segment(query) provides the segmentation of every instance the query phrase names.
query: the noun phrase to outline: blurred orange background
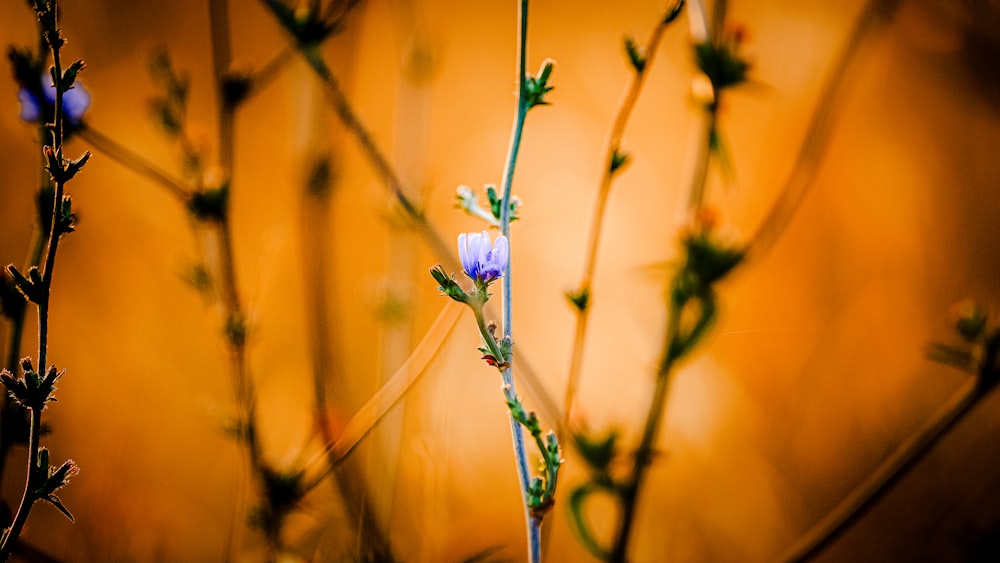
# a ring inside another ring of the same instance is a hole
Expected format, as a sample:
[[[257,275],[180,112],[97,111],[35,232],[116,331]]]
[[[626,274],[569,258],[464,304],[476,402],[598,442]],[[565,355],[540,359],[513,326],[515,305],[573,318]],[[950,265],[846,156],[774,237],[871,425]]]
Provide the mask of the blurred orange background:
[[[675,374],[655,462],[642,499],[633,552],[636,561],[770,561],[818,519],[956,390],[967,376],[924,357],[928,342],[949,339],[947,310],[966,296],[997,304],[1000,267],[1000,157],[1000,8],[987,1],[906,0],[851,74],[822,164],[803,205],[770,253],[736,271],[722,286],[722,317],[710,340]],[[70,187],[81,225],[60,247],[55,275],[50,356],[67,374],[46,417],[54,432],[42,440],[56,460],[73,457],[83,470],[60,495],[78,520],[71,525],[49,506],[36,506],[23,537],[63,561],[223,561],[234,529],[242,526],[242,452],[220,429],[234,408],[220,329],[223,317],[180,279],[199,251],[185,210],[161,188],[98,152]],[[264,453],[278,467],[315,453],[307,285],[317,236],[325,242],[334,378],[328,386],[345,422],[406,359],[445,304],[426,270],[442,260],[401,224],[381,182],[330,110],[309,68],[298,57],[238,111],[232,206],[238,277],[252,319],[250,362],[257,386]],[[323,49],[360,117],[446,240],[483,226],[452,207],[456,185],[499,184],[514,109],[515,3],[510,1],[368,0]],[[513,189],[525,203],[512,235],[517,348],[558,402],[565,388],[574,318],[563,293],[578,284],[610,120],[629,73],[620,43],[626,33],[644,40],[665,6],[660,2],[587,3],[539,0],[531,5],[528,58],[533,72],[547,56],[555,60],[553,104],[530,113]],[[397,556],[408,561],[457,561],[496,546],[490,560],[524,560],[524,525],[499,377],[480,361],[472,316],[464,314],[417,385],[352,456],[370,480],[377,519],[388,531]],[[633,160],[614,186],[600,255],[582,385],[574,416],[593,429],[622,428],[630,445],[637,441],[662,347],[666,305],[663,297],[686,208],[686,168],[698,119],[688,90],[695,72],[684,15],[664,40],[623,145]],[[727,97],[720,117],[737,176],[733,186],[713,178],[709,198],[738,234],[754,233],[789,173],[833,60],[863,2],[730,1],[729,19],[748,28],[753,80]],[[147,101],[157,93],[146,71],[151,52],[163,46],[192,80],[188,122],[212,161],[216,114],[206,2],[65,1],[61,4],[67,56],[88,62],[81,80],[94,96],[87,123],[170,171],[178,159],[150,119]],[[861,522],[824,554],[822,560],[968,560],[1000,550],[999,401],[991,396]],[[0,262],[22,263],[31,234],[38,148],[35,128],[18,120],[15,82],[0,72]],[[334,494],[325,486],[309,497],[287,529],[289,543],[344,558],[353,544]],[[290,41],[261,3],[230,1],[235,68],[256,69]],[[326,231],[304,230],[308,205],[303,186],[311,160],[329,150],[335,156],[336,186]],[[562,496],[547,524],[549,561],[589,561],[571,533]],[[0,38],[4,44],[35,45],[33,17],[22,1],[0,2]],[[2,491],[10,504],[20,496],[24,448],[14,449]],[[581,460],[567,450],[560,494],[586,479]],[[594,526],[611,534],[611,504],[592,509]],[[34,321],[29,322],[22,354],[34,354]],[[555,427],[557,413],[539,412],[544,427]],[[539,398],[521,385],[528,407],[539,408]],[[77,137],[71,155],[89,147]]]

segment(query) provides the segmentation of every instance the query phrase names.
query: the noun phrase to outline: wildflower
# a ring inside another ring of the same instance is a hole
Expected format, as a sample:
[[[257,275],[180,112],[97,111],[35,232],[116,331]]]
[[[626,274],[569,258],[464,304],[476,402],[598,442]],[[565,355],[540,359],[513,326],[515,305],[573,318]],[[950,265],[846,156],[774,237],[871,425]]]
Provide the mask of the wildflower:
[[[29,122],[38,122],[54,111],[56,88],[43,77],[38,92],[23,86],[18,93],[18,99],[20,103],[20,119]],[[78,125],[91,103],[91,95],[81,84],[77,83],[63,94],[63,109],[65,117],[74,125]]]
[[[501,277],[506,269],[509,253],[508,239],[502,235],[498,236],[495,242],[491,243],[489,234],[484,231],[480,233],[464,233],[459,235],[458,241],[460,261],[467,276],[479,283],[487,284]]]

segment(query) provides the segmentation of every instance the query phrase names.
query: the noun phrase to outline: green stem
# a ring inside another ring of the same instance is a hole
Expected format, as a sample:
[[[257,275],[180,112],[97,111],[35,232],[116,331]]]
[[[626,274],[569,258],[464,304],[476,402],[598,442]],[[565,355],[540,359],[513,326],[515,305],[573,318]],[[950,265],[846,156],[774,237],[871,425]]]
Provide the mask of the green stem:
[[[520,0],[518,7],[517,76],[517,107],[513,125],[508,153],[502,179],[502,195],[500,225],[501,234],[507,237],[510,243],[510,205],[513,177],[520,146],[524,124],[528,108],[526,97],[526,61],[528,0]],[[510,421],[512,440],[524,507],[527,526],[529,561],[535,563],[541,560],[541,520],[532,515],[529,504],[530,475],[522,428],[512,415]],[[513,342],[512,303],[512,279],[513,245],[509,244],[510,252],[505,272],[502,278],[503,290],[503,333],[506,338]],[[516,397],[516,392],[513,376],[513,358],[507,358],[509,367],[501,372],[506,393]]]
[[[704,120],[703,131],[704,138],[698,148],[690,191],[689,207],[693,210],[698,210],[702,208],[706,189],[713,140],[713,135],[717,135],[718,98],[704,109],[703,120]],[[719,98],[722,91],[716,91],[714,95]]]

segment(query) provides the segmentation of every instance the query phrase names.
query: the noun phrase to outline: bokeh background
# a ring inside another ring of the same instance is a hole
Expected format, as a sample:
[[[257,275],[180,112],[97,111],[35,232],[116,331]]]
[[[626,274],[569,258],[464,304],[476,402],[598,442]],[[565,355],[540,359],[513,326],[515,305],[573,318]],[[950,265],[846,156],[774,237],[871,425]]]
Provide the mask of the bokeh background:
[[[633,553],[636,561],[768,561],[823,515],[962,384],[966,375],[927,360],[926,344],[949,338],[947,311],[966,296],[997,305],[1000,264],[1000,71],[1000,8],[988,1],[905,0],[848,79],[829,145],[807,198],[772,250],[739,270],[722,286],[723,316],[709,342],[675,374],[657,457],[641,506]],[[23,537],[63,561],[216,561],[225,559],[234,529],[242,528],[241,451],[220,429],[234,408],[217,311],[181,279],[199,253],[187,214],[166,191],[96,151],[70,189],[82,221],[60,250],[55,277],[50,355],[68,373],[46,417],[54,432],[44,440],[57,460],[72,456],[83,469],[61,496],[78,520],[72,525],[48,506],[37,506]],[[317,263],[324,268],[334,367],[329,387],[344,422],[400,366],[445,305],[426,269],[441,260],[398,220],[398,211],[354,142],[334,117],[307,66],[294,57],[279,77],[239,110],[232,201],[238,275],[252,318],[250,360],[259,395],[265,456],[278,466],[313,454],[309,284]],[[499,183],[513,113],[515,6],[514,1],[366,0],[324,50],[360,116],[446,240],[482,226],[453,208],[455,186]],[[539,0],[531,8],[529,67],[555,59],[553,105],[531,112],[514,185],[525,206],[513,231],[516,341],[549,395],[563,397],[574,317],[562,294],[578,284],[610,120],[629,73],[620,43],[624,34],[645,38],[664,7],[658,0],[608,3]],[[492,548],[491,561],[524,559],[523,524],[506,417],[496,373],[477,360],[475,323],[464,315],[404,402],[352,456],[370,480],[378,520],[389,530],[396,554],[406,561],[457,561]],[[618,427],[630,443],[637,441],[661,349],[666,311],[663,295],[686,211],[686,179],[698,120],[689,92],[694,70],[684,17],[667,35],[623,143],[633,161],[614,186],[595,284],[593,318],[575,419],[596,430]],[[793,164],[830,67],[863,2],[767,0],[730,3],[730,20],[747,26],[753,81],[728,96],[721,117],[736,174],[731,185],[713,179],[709,198],[737,234],[755,232]],[[150,55],[162,46],[191,79],[189,123],[212,161],[216,114],[205,1],[67,0],[61,3],[68,57],[87,60],[81,80],[94,96],[87,123],[168,170],[177,170],[177,155],[150,118],[148,103],[157,91],[147,71]],[[990,396],[865,518],[823,555],[822,560],[988,560],[1000,551],[1000,404]],[[15,83],[8,71],[0,76],[0,259],[21,264],[30,240],[37,169],[36,128],[18,121]],[[288,44],[288,37],[258,1],[230,1],[235,67],[255,69]],[[353,545],[336,498],[325,486],[307,501],[288,530],[290,542],[344,558]],[[328,222],[317,231],[303,187],[311,161],[332,153],[336,182]],[[1,1],[0,38],[4,44],[35,45],[33,18],[23,1]],[[549,561],[588,561],[569,529],[563,501],[549,518]],[[23,449],[15,449],[2,490],[8,503],[19,496]],[[582,462],[567,451],[562,493],[583,480]],[[597,504],[590,517],[598,530],[612,526],[611,506]],[[540,408],[537,393],[521,387],[529,407]],[[32,320],[23,354],[33,353]],[[545,426],[559,414],[540,412]],[[72,154],[88,147],[75,138]]]

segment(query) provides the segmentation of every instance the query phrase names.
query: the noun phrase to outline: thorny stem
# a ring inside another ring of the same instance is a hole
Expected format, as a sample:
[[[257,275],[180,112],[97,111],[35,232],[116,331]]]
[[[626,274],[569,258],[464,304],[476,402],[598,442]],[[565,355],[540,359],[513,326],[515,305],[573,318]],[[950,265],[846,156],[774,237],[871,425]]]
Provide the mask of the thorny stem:
[[[27,406],[30,416],[26,482],[23,494],[10,528],[4,531],[0,545],[0,561],[6,561],[19,537],[34,503],[37,499],[35,492],[39,485],[37,481],[40,473],[37,469],[41,430],[41,417],[44,403]],[[60,235],[61,223],[60,219],[65,185],[63,180],[55,181],[50,230],[44,265],[41,274],[41,290],[37,305],[38,323],[38,370],[43,376],[47,371],[47,348],[51,284]],[[51,130],[52,136],[51,150],[61,159],[64,132],[63,101],[63,88],[57,82],[54,106],[54,122]],[[57,81],[62,81],[62,69],[60,53],[60,38],[57,31],[55,37],[51,39],[54,75]],[[58,23],[58,9],[56,1],[51,3],[52,19]]]
[[[0,483],[5,473],[6,463],[10,448],[21,438],[15,434],[23,425],[24,408],[13,401],[9,395],[5,395],[2,404],[2,428],[0,428]],[[25,307],[15,316],[10,319],[11,326],[8,338],[7,358],[4,365],[10,373],[17,373],[23,339],[24,328],[26,320],[27,307]],[[39,265],[47,246],[48,234],[42,232],[42,226],[38,225],[33,234],[33,238],[24,271]],[[46,178],[39,189],[39,194],[44,189]]]
[[[645,54],[645,64],[631,73],[622,99],[616,111],[608,142],[603,172],[594,209],[583,274],[576,293],[577,296],[587,296],[587,303],[577,309],[576,322],[569,371],[563,405],[563,415],[559,428],[560,439],[568,428],[571,413],[581,375],[588,323],[590,315],[590,301],[593,295],[592,286],[597,260],[599,243],[602,235],[605,214],[614,176],[620,169],[614,170],[613,162],[621,153],[622,137],[662,38],[672,20],[662,18],[651,34],[643,50]]]

